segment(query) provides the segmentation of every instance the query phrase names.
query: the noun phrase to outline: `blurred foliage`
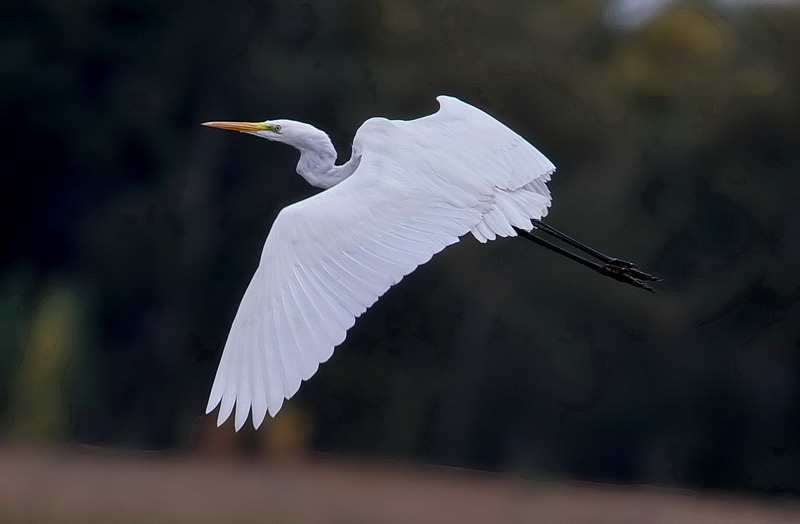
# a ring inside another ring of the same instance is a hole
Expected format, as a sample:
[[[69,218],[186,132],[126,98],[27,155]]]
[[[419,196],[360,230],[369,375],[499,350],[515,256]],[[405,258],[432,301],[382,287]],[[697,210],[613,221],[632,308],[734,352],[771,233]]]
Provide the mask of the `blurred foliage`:
[[[65,437],[68,429],[68,419],[75,396],[69,389],[69,366],[75,355],[79,337],[77,331],[84,323],[78,314],[79,301],[67,291],[59,289],[50,292],[40,301],[34,314],[28,338],[22,346],[22,359],[12,385],[12,395],[8,412],[11,418],[11,431],[18,439],[33,440],[46,440]]]
[[[293,172],[297,153],[250,138],[200,128],[201,121],[295,118],[329,131],[344,161],[357,125],[372,115],[409,119],[435,110],[435,94],[450,93],[487,110],[537,145],[558,165],[550,223],[601,250],[632,260],[665,279],[655,296],[622,287],[522,243],[507,239],[484,246],[467,239],[413,274],[365,314],[333,357],[291,402],[312,417],[302,417],[304,440],[314,427],[314,448],[508,470],[531,476],[561,476],[796,493],[800,486],[800,275],[800,182],[800,12],[792,6],[721,10],[701,2],[679,2],[642,26],[624,31],[607,26],[601,0],[521,1],[228,2],[223,4],[9,0],[0,7],[0,151],[6,161],[0,177],[0,218],[5,225],[0,260],[0,397],[9,421],[27,411],[37,437],[160,448],[184,445],[200,416],[227,330],[274,216],[283,205],[315,193]]]

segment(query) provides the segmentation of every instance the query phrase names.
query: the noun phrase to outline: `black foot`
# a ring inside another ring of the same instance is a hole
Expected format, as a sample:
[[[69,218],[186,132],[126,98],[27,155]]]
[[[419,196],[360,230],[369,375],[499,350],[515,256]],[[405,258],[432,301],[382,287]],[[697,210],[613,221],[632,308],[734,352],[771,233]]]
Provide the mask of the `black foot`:
[[[620,281],[649,291],[655,293],[655,291],[645,282],[650,282],[661,281],[661,279],[641,271],[637,267],[634,263],[618,259],[611,259],[600,267],[598,271],[602,274]]]

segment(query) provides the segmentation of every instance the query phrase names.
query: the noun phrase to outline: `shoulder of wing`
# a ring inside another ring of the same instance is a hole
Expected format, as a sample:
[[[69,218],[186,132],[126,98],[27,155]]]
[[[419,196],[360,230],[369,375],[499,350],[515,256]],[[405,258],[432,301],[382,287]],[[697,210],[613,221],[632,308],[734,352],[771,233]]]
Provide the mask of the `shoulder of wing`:
[[[555,166],[531,144],[505,125],[480,109],[449,96],[438,96],[440,108],[436,113],[409,121],[371,118],[360,127],[354,141],[354,153],[363,155],[362,163],[353,178],[363,175],[397,178],[402,184],[416,184],[425,190],[443,191],[449,195],[451,185],[463,187],[480,198],[497,188],[513,190],[555,170]]]

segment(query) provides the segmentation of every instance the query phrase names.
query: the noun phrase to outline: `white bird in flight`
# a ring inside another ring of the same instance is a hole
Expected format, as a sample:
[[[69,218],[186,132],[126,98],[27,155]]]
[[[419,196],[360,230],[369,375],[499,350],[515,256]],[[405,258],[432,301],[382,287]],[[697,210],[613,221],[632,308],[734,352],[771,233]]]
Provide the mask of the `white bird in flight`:
[[[240,430],[251,411],[254,428],[258,428],[268,412],[274,417],[283,405],[345,339],[356,319],[393,285],[468,232],[482,243],[500,236],[522,236],[613,278],[652,291],[645,281],[659,280],[625,261],[609,257],[578,242],[542,222],[552,200],[546,185],[556,167],[531,144],[490,115],[451,96],[438,96],[439,112],[410,121],[371,118],[364,122],[354,137],[351,160],[336,166],[337,154],[327,134],[308,124],[289,120],[270,120],[262,122],[206,122],[205,126],[243,132],[295,147],[301,153],[296,171],[311,184],[326,190],[281,210],[268,234],[259,265],[245,293],[231,328],[211,391],[206,413],[220,405],[217,424],[221,425],[235,411],[235,429]],[[533,230],[544,232],[601,260],[598,264],[532,234]]]

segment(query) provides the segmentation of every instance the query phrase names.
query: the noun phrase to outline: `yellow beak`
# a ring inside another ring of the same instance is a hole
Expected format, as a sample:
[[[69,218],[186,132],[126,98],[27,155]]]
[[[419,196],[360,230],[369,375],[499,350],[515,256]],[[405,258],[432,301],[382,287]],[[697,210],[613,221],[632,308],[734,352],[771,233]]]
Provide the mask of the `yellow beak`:
[[[208,122],[201,124],[204,126],[228,130],[251,133],[261,131],[267,130],[267,125],[263,123],[239,122],[226,122]]]

